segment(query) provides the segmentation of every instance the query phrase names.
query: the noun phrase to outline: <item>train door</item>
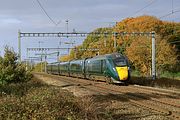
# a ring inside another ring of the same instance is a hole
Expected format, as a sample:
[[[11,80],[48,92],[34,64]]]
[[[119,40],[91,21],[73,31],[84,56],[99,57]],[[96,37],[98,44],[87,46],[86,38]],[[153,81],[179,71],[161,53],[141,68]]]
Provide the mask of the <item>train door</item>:
[[[105,60],[101,60],[101,72],[104,73],[106,69],[106,61]]]
[[[82,73],[84,78],[86,78],[86,73],[85,69],[86,65],[85,64],[86,60],[85,58],[82,62]]]

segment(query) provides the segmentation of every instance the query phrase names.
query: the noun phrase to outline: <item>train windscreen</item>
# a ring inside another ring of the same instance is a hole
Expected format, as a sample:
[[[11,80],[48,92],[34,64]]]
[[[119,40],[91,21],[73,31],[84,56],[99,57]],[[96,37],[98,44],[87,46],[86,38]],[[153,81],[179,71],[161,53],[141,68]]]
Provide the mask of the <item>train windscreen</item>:
[[[127,66],[127,62],[126,59],[122,58],[114,58],[113,61],[115,65],[116,66],[120,67]]]

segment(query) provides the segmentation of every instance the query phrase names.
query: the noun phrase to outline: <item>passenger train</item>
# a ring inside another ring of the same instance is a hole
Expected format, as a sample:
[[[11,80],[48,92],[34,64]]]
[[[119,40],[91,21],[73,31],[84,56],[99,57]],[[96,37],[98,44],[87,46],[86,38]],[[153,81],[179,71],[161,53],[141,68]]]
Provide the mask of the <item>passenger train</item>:
[[[130,79],[130,66],[127,57],[124,56],[118,53],[112,53],[114,54],[109,54],[97,56],[91,58],[87,58],[78,60],[74,60],[66,62],[61,62],[49,63],[47,66],[47,71],[49,74],[53,74],[62,75],[73,77],[80,77],[86,79],[101,80],[105,81],[109,83],[128,83]]]

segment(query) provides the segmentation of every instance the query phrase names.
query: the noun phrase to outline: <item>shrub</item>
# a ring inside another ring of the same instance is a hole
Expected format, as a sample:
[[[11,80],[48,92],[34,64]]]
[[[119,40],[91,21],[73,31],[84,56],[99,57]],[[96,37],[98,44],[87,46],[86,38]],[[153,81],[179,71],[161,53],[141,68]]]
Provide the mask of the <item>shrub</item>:
[[[0,84],[4,85],[5,84],[13,83],[22,82],[30,80],[32,76],[30,72],[31,71],[26,71],[25,67],[26,66],[20,63],[18,63],[17,59],[18,59],[17,55],[12,48],[10,48],[7,46],[6,45],[4,52],[5,50],[4,58],[2,57],[0,57]]]

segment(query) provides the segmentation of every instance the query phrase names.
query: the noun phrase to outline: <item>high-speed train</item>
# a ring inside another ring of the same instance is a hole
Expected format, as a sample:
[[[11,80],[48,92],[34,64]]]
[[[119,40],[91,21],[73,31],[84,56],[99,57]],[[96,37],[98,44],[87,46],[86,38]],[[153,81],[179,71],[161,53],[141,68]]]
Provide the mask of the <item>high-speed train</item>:
[[[128,83],[130,79],[130,66],[127,57],[124,56],[118,53],[112,53],[114,54],[109,54],[97,56],[91,58],[87,58],[78,60],[74,60],[66,62],[61,62],[49,63],[47,66],[47,72],[50,74],[64,75],[74,77],[80,77],[86,79],[101,80],[105,81],[109,83]]]

